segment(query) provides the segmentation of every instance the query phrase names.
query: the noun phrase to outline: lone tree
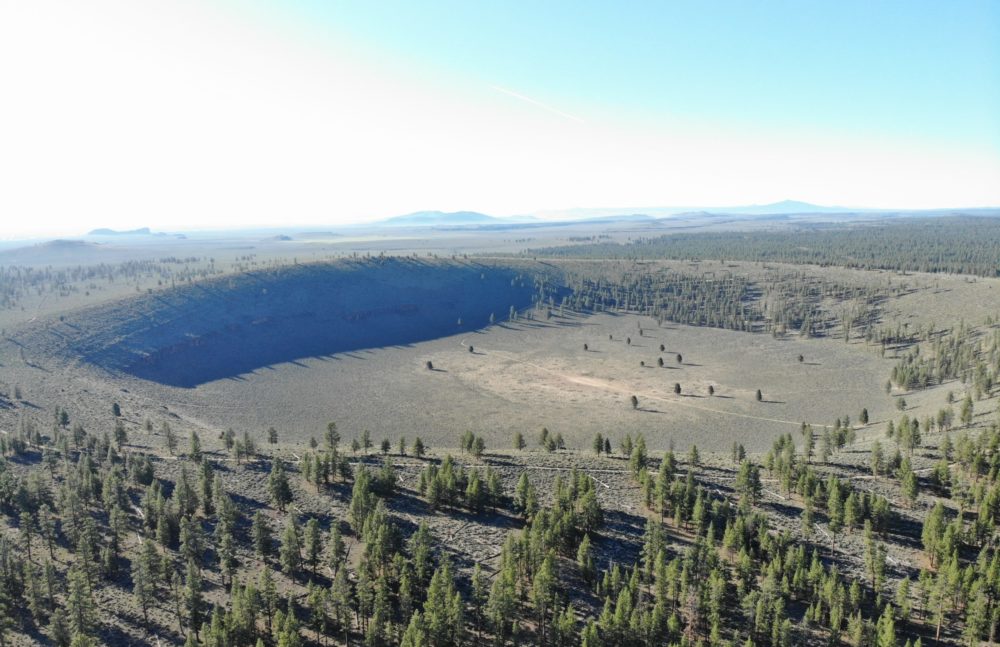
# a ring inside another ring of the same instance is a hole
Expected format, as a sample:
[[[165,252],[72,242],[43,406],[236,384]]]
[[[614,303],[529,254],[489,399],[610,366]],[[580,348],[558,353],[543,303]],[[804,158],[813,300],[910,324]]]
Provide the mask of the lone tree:
[[[665,350],[665,346],[664,344],[660,344],[659,347],[660,352],[664,352]]]
[[[339,444],[340,440],[340,435],[337,429],[337,426],[335,422],[328,422],[325,438],[328,449],[331,451],[335,450]]]
[[[628,337],[626,339],[626,344],[629,345],[631,344],[631,339],[632,338]]]
[[[632,395],[630,401],[631,399],[631,404],[633,409],[637,409],[639,404],[639,402],[637,396],[633,395]]]
[[[112,412],[114,417],[119,417],[122,415],[120,405],[116,402],[114,402],[112,406]]]
[[[426,362],[426,366],[427,370],[433,370],[434,368],[432,363],[433,362],[429,360]]]
[[[760,389],[758,389],[755,394],[755,398],[757,402],[761,402],[762,400],[762,393]]]
[[[474,347],[471,343],[468,348],[469,353],[474,353]]]
[[[583,345],[583,349],[585,352],[589,351],[589,347],[587,343],[584,343]]]
[[[799,354],[797,360],[798,358],[798,362],[800,363],[804,362],[804,356],[801,354]]]
[[[860,416],[860,420],[863,425],[867,425],[869,422],[869,414],[867,408],[863,408]]]
[[[709,385],[708,388],[708,392],[709,396],[713,396],[715,391],[715,390],[713,385]]]
[[[662,368],[664,366],[664,362],[662,357],[659,357],[657,361],[657,363],[658,367]]]
[[[287,504],[291,502],[293,497],[292,492],[285,469],[283,461],[277,457],[272,464],[271,471],[268,480],[268,488],[272,501],[279,510],[283,512]]]
[[[680,395],[682,391],[681,386],[679,383],[675,383],[674,388],[673,390],[675,395]]]
[[[683,359],[681,354],[677,353],[676,358],[677,364],[682,364]]]
[[[516,450],[522,450],[526,447],[526,443],[523,434],[520,432],[516,432],[514,438],[514,445]]]
[[[277,444],[278,440],[278,432],[273,426],[268,428],[267,433],[268,444]]]

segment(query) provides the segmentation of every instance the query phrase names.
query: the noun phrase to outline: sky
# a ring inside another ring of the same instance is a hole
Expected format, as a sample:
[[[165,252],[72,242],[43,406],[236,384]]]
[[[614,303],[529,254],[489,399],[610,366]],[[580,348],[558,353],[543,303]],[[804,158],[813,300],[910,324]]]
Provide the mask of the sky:
[[[98,227],[168,230],[354,223],[421,210],[475,210],[502,216],[575,208],[623,208],[763,204],[791,198],[826,205],[903,209],[1000,206],[1000,1],[835,1],[492,2],[352,2],[308,0],[33,0],[0,4],[0,237],[79,233]]]

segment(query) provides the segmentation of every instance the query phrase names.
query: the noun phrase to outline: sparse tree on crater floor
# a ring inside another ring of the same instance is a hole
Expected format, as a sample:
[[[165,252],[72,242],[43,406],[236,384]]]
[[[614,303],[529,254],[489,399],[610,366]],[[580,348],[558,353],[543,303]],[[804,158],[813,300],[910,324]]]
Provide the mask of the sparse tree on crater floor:
[[[336,423],[331,421],[327,425],[325,437],[326,444],[329,451],[333,451],[338,447],[340,440],[340,435]]]

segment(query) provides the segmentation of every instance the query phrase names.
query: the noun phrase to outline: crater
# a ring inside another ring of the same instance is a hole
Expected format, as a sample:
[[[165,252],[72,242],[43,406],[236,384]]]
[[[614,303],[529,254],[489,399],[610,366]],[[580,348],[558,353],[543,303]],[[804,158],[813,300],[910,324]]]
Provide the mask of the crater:
[[[20,340],[54,354],[81,361],[117,375],[128,375],[167,385],[188,388],[219,379],[235,378],[270,365],[370,348],[405,345],[488,326],[492,315],[498,322],[506,319],[511,307],[521,310],[544,296],[544,282],[521,266],[488,263],[391,258],[302,265],[247,273],[143,295],[73,313],[30,332],[31,340]]]

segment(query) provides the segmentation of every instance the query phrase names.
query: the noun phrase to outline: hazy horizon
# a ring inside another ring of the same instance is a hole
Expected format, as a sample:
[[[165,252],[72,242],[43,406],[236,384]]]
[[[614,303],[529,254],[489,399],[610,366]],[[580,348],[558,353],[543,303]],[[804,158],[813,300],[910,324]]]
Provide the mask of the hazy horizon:
[[[476,211],[500,217],[588,209],[642,210],[652,205],[751,205],[789,200],[872,209],[943,209],[1000,206],[1000,5],[995,2],[783,4],[658,4],[630,6],[513,3],[496,8],[449,2],[428,4],[330,5],[303,0],[288,3],[179,0],[158,5],[112,0],[81,5],[63,0],[43,0],[0,7],[0,55],[19,63],[4,74],[10,100],[0,107],[1,238],[71,235],[96,228],[173,230],[334,226],[372,221],[421,210]]]

